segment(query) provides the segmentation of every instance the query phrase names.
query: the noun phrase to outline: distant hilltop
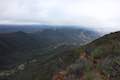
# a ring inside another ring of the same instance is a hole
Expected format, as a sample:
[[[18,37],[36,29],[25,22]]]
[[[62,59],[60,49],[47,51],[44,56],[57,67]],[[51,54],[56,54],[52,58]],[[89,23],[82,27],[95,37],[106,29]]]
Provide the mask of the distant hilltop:
[[[11,25],[7,24],[0,24],[0,33],[7,32],[15,32],[19,31],[28,32],[33,32],[40,31],[44,29],[54,29],[52,30],[60,29],[64,29],[62,28],[67,29],[78,29],[92,31],[96,31],[90,28],[86,28],[82,26],[70,25],[48,25],[34,24],[30,24],[26,25],[28,24],[24,25],[20,24],[22,25],[9,24]]]

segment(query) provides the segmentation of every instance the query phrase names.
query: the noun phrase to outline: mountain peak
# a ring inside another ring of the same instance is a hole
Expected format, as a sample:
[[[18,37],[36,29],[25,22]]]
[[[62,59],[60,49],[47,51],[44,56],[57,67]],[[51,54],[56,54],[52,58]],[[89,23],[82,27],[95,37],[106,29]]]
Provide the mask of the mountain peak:
[[[27,34],[25,32],[21,31],[18,31],[14,33],[18,34]]]

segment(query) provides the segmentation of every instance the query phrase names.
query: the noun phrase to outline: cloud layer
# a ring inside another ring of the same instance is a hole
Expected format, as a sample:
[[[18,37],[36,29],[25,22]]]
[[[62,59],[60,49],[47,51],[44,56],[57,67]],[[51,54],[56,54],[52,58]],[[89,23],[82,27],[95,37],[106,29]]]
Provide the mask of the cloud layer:
[[[120,30],[120,0],[0,0],[0,23],[7,23],[11,24],[16,23],[34,23],[51,24],[65,24],[65,25],[69,24],[76,25],[80,25],[94,28],[99,29],[99,30],[104,29],[104,31],[111,31]]]

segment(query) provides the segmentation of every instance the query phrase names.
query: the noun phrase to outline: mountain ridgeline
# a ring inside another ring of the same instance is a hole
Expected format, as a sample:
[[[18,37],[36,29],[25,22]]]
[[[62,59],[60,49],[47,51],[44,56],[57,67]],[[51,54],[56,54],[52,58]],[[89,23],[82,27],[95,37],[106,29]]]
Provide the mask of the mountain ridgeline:
[[[36,29],[36,27],[32,32],[33,26],[30,30],[28,26],[25,30],[22,26],[22,28],[12,27],[14,29],[8,30],[7,26],[4,28],[0,28],[5,30],[4,31],[0,33],[0,80],[37,80],[35,79],[47,80],[51,78],[53,73],[54,72],[58,69],[62,67],[63,67],[63,62],[62,58],[66,60],[66,64],[64,65],[67,65],[71,63],[71,61],[67,60],[73,57],[71,53],[71,51],[72,49],[80,47],[80,46],[88,43],[100,37],[100,34],[94,31],[80,28],[69,28],[65,27],[59,28],[52,27],[54,28],[40,28]],[[74,61],[73,59],[72,63]],[[49,65],[49,69],[48,67]]]
[[[53,79],[54,80],[59,80],[57,79],[64,80],[120,80],[120,32],[116,32],[114,33],[108,34],[88,44],[77,49],[74,49],[73,52],[74,56],[75,55],[79,57],[71,64],[65,68],[60,70],[54,74]]]

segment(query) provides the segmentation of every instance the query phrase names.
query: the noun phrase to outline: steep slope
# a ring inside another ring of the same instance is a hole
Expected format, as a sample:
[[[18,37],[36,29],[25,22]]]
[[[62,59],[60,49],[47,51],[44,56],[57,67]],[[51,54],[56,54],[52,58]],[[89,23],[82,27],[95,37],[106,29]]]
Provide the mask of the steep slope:
[[[103,37],[95,41],[94,41],[90,44],[86,46],[85,50],[87,54],[90,54],[90,56],[93,61],[95,65],[98,69],[99,70],[101,70],[102,74],[110,80],[119,80],[120,78],[120,32],[117,32],[113,33],[106,35]]]
[[[80,54],[79,58],[72,64],[64,69],[63,69],[59,71],[55,74],[54,73],[53,80],[59,80],[57,79],[64,80],[120,80],[120,32],[114,32],[116,33],[112,33],[104,36],[96,40],[89,44],[78,49],[75,49],[73,54],[77,55]]]

